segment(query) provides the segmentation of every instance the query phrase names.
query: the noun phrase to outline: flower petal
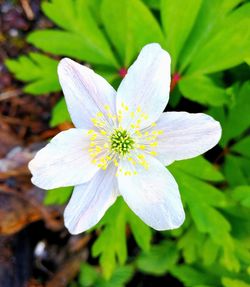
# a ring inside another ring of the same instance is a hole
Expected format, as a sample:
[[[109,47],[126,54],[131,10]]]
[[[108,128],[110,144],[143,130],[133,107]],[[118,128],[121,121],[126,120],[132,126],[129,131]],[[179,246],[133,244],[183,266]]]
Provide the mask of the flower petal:
[[[122,127],[125,129],[131,125],[131,113],[137,113],[137,108],[147,115],[141,124],[141,128],[146,127],[157,120],[167,104],[169,98],[170,78],[170,57],[168,53],[162,49],[159,44],[149,44],[144,47],[135,62],[128,70],[127,74],[119,86],[117,93],[117,111],[122,111],[123,115],[121,122]],[[128,108],[126,111],[126,105]]]
[[[165,230],[177,228],[183,223],[185,216],[177,184],[168,170],[156,159],[145,154],[145,159],[149,165],[149,169],[147,171],[144,167],[140,166],[136,169],[138,173],[137,175],[125,176],[123,172],[118,174],[118,181],[119,191],[130,208],[147,224],[157,230]],[[133,174],[134,165],[133,167],[128,161],[121,160],[119,167],[124,171],[130,170]]]
[[[164,132],[158,138],[158,146],[154,149],[157,153],[157,158],[165,165],[170,165],[173,161],[191,158],[199,155],[207,151],[213,147],[219,142],[221,135],[221,128],[220,123],[216,121],[210,116],[201,113],[193,114],[185,112],[168,112],[162,114],[156,125],[152,130],[161,130]]]
[[[76,129],[70,129],[60,133],[51,140],[49,144],[48,144],[36,154],[35,158],[29,163],[29,168],[33,176],[31,181],[40,188],[49,189],[66,186],[81,184],[88,181],[92,178],[99,168],[95,165],[91,163],[91,159],[88,152],[89,146],[89,137],[86,130]]]
[[[73,122],[76,127],[79,128],[93,129],[93,124],[91,120],[92,118],[96,117],[97,113],[107,114],[105,109],[106,105],[110,107],[110,112],[114,115],[116,114],[115,101],[116,92],[110,84],[103,78],[94,72],[94,71],[67,58],[63,58],[58,65],[58,70],[59,80],[63,90],[68,108]]]
[[[108,208],[115,202],[117,195],[117,180],[115,176],[116,169],[110,165],[105,171],[103,170],[98,171],[96,175],[89,182],[75,187],[71,198],[64,212],[64,217],[65,225],[68,229],[70,233],[77,234],[82,232],[96,225],[103,216]]]

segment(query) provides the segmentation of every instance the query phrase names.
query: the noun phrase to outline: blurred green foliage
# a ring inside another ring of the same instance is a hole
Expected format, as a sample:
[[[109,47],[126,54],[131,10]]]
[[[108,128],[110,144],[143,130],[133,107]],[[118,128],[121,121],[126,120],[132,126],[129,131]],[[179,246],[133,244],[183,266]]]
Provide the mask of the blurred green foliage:
[[[87,63],[98,73],[105,77],[112,85],[117,86],[121,80],[119,73],[120,68],[129,67],[143,46],[148,43],[157,42],[170,52],[172,59],[172,75],[179,75],[180,79],[171,95],[170,105],[177,106],[183,97],[200,105],[200,111],[205,110],[221,122],[223,130],[223,136],[220,143],[221,153],[212,163],[201,157],[172,164],[169,168],[175,177],[179,185],[187,216],[186,222],[180,229],[161,233],[161,239],[154,243],[156,233],[139,220],[120,198],[96,227],[100,233],[92,249],[93,256],[99,256],[102,274],[97,267],[83,264],[78,282],[71,286],[124,286],[132,277],[135,271],[158,276],[172,275],[182,282],[184,286],[209,287],[219,286],[230,287],[250,287],[250,138],[249,134],[250,120],[250,81],[245,81],[249,76],[250,42],[250,2],[241,0],[129,0],[53,0],[43,2],[42,9],[45,15],[55,23],[56,28],[31,32],[27,40],[41,52],[33,52],[14,60],[8,60],[6,64],[19,80],[25,82],[24,90],[34,96],[60,90],[56,70],[59,57],[66,56]],[[63,97],[52,110],[51,127],[70,120]],[[71,193],[70,187],[47,192],[46,204],[61,204],[67,201]],[[128,226],[141,251],[138,255],[128,256],[126,230]],[[248,75],[243,80],[235,75],[234,66],[238,66],[237,71],[247,71]],[[123,266],[129,259],[130,265]],[[47,55],[59,56],[53,58]]]

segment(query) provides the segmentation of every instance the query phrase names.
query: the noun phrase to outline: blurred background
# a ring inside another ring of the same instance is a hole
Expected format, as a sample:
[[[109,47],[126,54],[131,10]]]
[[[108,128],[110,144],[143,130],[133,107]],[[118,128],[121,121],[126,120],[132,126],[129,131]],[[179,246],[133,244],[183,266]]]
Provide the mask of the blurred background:
[[[51,287],[120,287],[124,286],[139,287],[187,286],[196,287],[250,287],[250,95],[250,2],[242,0],[58,0],[45,1],[35,0],[0,1],[0,287],[46,286]],[[173,231],[157,232],[144,225],[127,207],[121,199],[116,202],[98,225],[89,232],[76,236],[70,235],[64,226],[62,216],[65,205],[71,195],[72,187],[44,191],[32,185],[27,164],[47,141],[61,131],[73,127],[60,88],[56,71],[58,62],[64,55],[92,68],[104,77],[116,88],[144,45],[153,42],[160,43],[172,56],[172,76],[170,100],[167,110],[208,113],[221,122],[223,135],[218,146],[202,156],[172,164],[169,169],[178,182],[187,218],[183,226]]]

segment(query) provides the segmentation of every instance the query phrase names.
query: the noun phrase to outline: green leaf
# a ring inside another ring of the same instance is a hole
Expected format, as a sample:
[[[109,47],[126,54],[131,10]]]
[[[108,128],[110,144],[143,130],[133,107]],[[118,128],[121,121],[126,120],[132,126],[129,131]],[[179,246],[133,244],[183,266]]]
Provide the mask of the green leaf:
[[[167,48],[172,58],[172,67],[174,72],[175,70],[177,61],[181,50],[186,41],[188,36],[191,31],[198,13],[200,6],[202,2],[201,0],[191,0],[187,1],[179,0],[171,1],[173,0],[161,0],[161,18],[166,35],[167,44]]]
[[[61,187],[63,188],[58,188],[50,190],[47,191],[46,196],[44,200],[44,204],[47,205],[51,205],[58,204],[60,205],[66,203],[69,199],[72,193],[73,187]]]
[[[233,104],[229,106],[226,112],[221,109],[217,109],[215,108],[210,110],[210,114],[216,118],[221,123],[222,127],[222,138],[220,142],[221,146],[226,146],[230,140],[238,137],[249,128],[250,124],[250,119],[249,115],[250,105],[249,97],[250,91],[250,81],[246,81],[242,86],[235,86],[232,90],[233,95],[234,93],[235,100]]]
[[[151,239],[151,232],[149,227],[142,222],[139,223],[140,219],[138,218],[134,222],[134,216],[136,215],[131,215],[132,211],[126,205],[122,198],[118,198],[115,204],[109,209],[104,217],[98,225],[98,227],[102,227],[102,230],[99,236],[95,242],[92,249],[92,253],[94,257],[100,256],[100,263],[103,270],[104,277],[108,279],[111,278],[117,264],[123,265],[127,258],[126,233],[126,224],[132,222],[131,230],[135,239],[141,248],[145,248],[145,250],[148,250]],[[143,238],[143,233],[144,233],[145,238]]]
[[[41,49],[44,51],[52,53],[56,55],[65,56],[78,59],[79,60],[88,61],[95,64],[110,64],[110,59],[106,59],[105,55],[103,55],[103,51],[95,49],[90,45],[86,44],[85,36],[81,35],[75,34],[71,32],[57,30],[48,30],[36,31],[32,33],[28,36],[28,42]]]
[[[250,284],[247,283],[243,281],[236,279],[229,278],[225,277],[222,278],[222,283],[224,287],[250,287]]]
[[[79,280],[80,285],[83,287],[87,287],[94,286],[95,282],[96,282],[99,275],[95,268],[92,266],[86,263],[81,265]]]
[[[203,233],[199,232],[195,226],[191,225],[181,237],[178,242],[178,248],[182,251],[186,264],[192,264],[196,262],[202,262],[205,267],[210,266],[216,262],[221,254],[221,252],[224,252],[224,247],[222,243],[217,243],[209,236]]]
[[[214,182],[224,181],[224,177],[222,174],[218,169],[202,156],[199,156],[194,158],[186,160],[178,161],[177,161],[170,167],[172,168],[176,168],[189,175],[204,180]]]
[[[243,62],[246,58],[250,56],[250,20],[249,16],[250,10],[250,4],[245,4],[228,15],[218,28],[218,31],[214,33],[210,40],[205,43],[194,56],[188,73],[211,73],[219,71],[233,67]]]
[[[50,126],[53,127],[54,127],[65,122],[71,122],[71,118],[68,111],[65,99],[63,98],[53,107],[52,114],[50,122]]]
[[[209,235],[213,241],[223,249],[223,253],[220,260],[223,265],[230,270],[239,271],[239,263],[235,255],[235,246],[234,241],[230,233],[231,229],[231,225],[227,219],[218,209],[218,207],[222,208],[227,206],[226,195],[211,185],[184,172],[174,164],[168,167],[175,177],[178,183],[183,200],[187,205],[190,211],[191,216],[199,232],[204,233]],[[223,238],[223,241],[220,239]]]
[[[126,228],[125,219],[125,215],[123,202],[117,200],[116,204],[110,208],[101,222],[100,225],[105,225],[105,227],[95,242],[92,249],[92,253],[94,257],[100,256],[100,264],[103,270],[104,277],[108,279],[110,278],[116,266],[116,257],[118,260],[119,264],[124,264],[127,258],[127,252],[125,232]]]
[[[57,55],[67,56],[92,63],[103,64],[111,66],[117,66],[117,62],[104,36],[100,30],[90,11],[90,7],[88,1],[56,0],[49,2],[43,2],[43,11],[50,19],[60,26],[64,30],[57,30],[53,29],[33,32],[28,37],[28,42],[45,51],[53,53]],[[63,8],[64,13],[61,12]],[[59,10],[58,7],[62,7]]]
[[[192,264],[193,263],[201,257],[199,253],[200,253],[201,247],[203,250],[203,244],[206,237],[207,236],[199,232],[198,231],[195,227],[196,226],[190,226],[187,231],[183,234],[181,238],[179,238],[177,245],[179,250],[181,250],[186,263],[188,264]]]
[[[237,152],[238,153],[242,155],[243,156],[250,158],[250,136],[248,136],[244,138],[235,144],[231,147],[231,151]]]
[[[60,87],[59,82],[57,76],[57,67],[58,63],[57,61],[46,56],[38,53],[31,52],[26,56],[21,56],[15,60],[11,60],[9,59],[5,62],[9,70],[14,73],[16,78],[23,81],[27,83],[24,89],[25,92],[35,95],[43,94],[45,93],[59,91]]]
[[[152,233],[150,228],[144,223],[141,220],[141,219],[132,212],[128,212],[128,216],[127,214],[129,224],[131,228],[131,230],[136,242],[141,249],[145,251],[149,251],[150,247],[150,242],[152,237]]]
[[[222,29],[220,24],[224,18],[225,18],[229,11],[236,7],[243,0],[210,0],[208,1],[202,1],[202,3],[194,26],[185,44],[181,53],[179,63],[181,67],[177,70],[182,73],[187,67],[195,56],[203,46],[205,43],[209,42],[214,33]],[[226,41],[228,39],[223,39]]]
[[[249,168],[250,164],[250,160],[239,157],[230,154],[226,156],[224,167],[224,171],[226,178],[228,182],[231,187],[235,187],[238,185],[245,185],[250,184],[250,172]]]
[[[126,265],[128,266],[123,266],[116,268],[110,280],[108,281],[107,281],[104,279],[97,281],[95,285],[92,287],[125,287],[127,282],[130,280],[134,273],[134,270],[132,266]]]
[[[219,281],[217,277],[216,276],[212,276],[212,274],[206,274],[205,272],[187,265],[180,265],[175,267],[171,269],[171,274],[178,278],[180,281],[184,283],[186,287],[200,286],[204,285],[219,286]]]
[[[111,68],[104,66],[99,66],[95,68],[95,72],[99,75],[106,79],[113,87],[117,89],[118,87],[119,86],[115,86],[115,83],[117,80],[119,85],[122,79],[118,72],[118,71],[113,68]]]
[[[186,173],[174,165],[172,165],[171,168],[169,166],[168,168],[175,176],[180,186],[184,199],[195,208],[199,208],[201,213],[202,209],[208,207],[208,213],[210,209],[209,207],[210,205],[216,207],[224,207],[226,204],[226,200],[225,195],[219,190],[213,186]],[[209,228],[209,225],[204,224],[204,228],[207,229]],[[198,217],[193,220],[203,220]],[[211,228],[213,228],[212,221],[211,223]],[[207,219],[213,221],[212,219]],[[200,204],[197,203],[200,202]]]
[[[144,45],[153,42],[157,42],[164,45],[164,38],[159,25],[148,8],[144,4],[141,0],[121,0],[117,1],[109,0],[103,0],[101,9],[103,22],[108,35],[120,56],[121,62],[125,67],[129,66]]]
[[[230,225],[227,221],[215,208],[221,206],[221,207],[225,206],[226,202],[225,195],[213,186],[208,184],[185,173],[180,170],[173,165],[170,170],[174,175],[179,185],[184,200],[188,205],[193,219],[199,231],[202,232],[209,233],[212,238],[217,242],[220,242],[221,236],[226,236],[230,230]]]
[[[216,260],[219,254],[220,249],[219,245],[214,242],[210,237],[207,237],[203,245],[203,247],[201,251],[203,259],[204,265],[209,265],[213,264]]]
[[[160,1],[158,0],[143,0],[145,4],[149,7],[153,9],[159,10],[160,8]]]
[[[92,287],[90,286],[97,287],[124,287],[126,283],[130,280],[133,275],[134,271],[133,267],[128,265],[116,268],[112,276],[109,280],[107,280],[101,276],[100,272],[98,272],[96,268],[86,263],[81,267],[79,282],[81,287]]]
[[[250,208],[250,186],[248,185],[249,186],[245,185],[247,186],[238,186],[233,190],[231,194],[234,199],[240,202],[242,206],[244,206],[248,208]]]
[[[179,87],[181,91],[184,96],[185,97],[193,101],[197,102],[201,104],[215,106],[221,106],[225,104],[228,104],[230,99],[225,89],[218,86],[209,78],[201,75],[198,76],[196,75],[192,76],[183,77],[179,83]]]
[[[250,57],[247,57],[245,60],[248,65],[250,65]]]
[[[162,275],[171,269],[176,263],[179,258],[178,250],[176,249],[176,245],[174,242],[170,241],[163,241],[159,243],[161,244],[154,245],[149,252],[144,252],[138,257],[137,261],[137,265],[140,270],[144,272],[156,275]]]
[[[75,23],[75,19],[76,13],[73,5],[74,5],[72,0],[54,0],[50,2],[43,2],[42,5],[42,9],[46,16],[49,18],[55,23],[62,28],[67,29],[74,29]],[[60,9],[61,9],[65,12],[61,13]],[[58,8],[59,6],[60,8],[59,10]]]

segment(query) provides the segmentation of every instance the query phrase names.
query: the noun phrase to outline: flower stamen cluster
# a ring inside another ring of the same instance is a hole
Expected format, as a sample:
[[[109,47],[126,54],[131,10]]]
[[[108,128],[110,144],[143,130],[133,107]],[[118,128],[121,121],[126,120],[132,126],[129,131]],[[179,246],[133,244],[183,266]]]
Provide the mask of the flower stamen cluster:
[[[141,129],[141,125],[148,117],[148,115],[142,111],[141,106],[137,107],[136,111],[130,111],[129,107],[124,103],[122,103],[121,108],[118,112],[117,116],[112,114],[109,106],[105,105],[106,114],[99,112],[91,120],[96,128],[96,130],[89,130],[88,133],[90,137],[90,142],[89,153],[92,159],[92,163],[97,164],[98,167],[106,170],[111,161],[114,165],[118,167],[118,163],[121,158],[126,159],[135,167],[135,170],[132,172],[118,168],[117,175],[121,173],[125,175],[133,175],[137,174],[136,170],[136,165],[140,165],[147,169],[149,168],[149,164],[145,159],[145,155],[141,152],[146,152],[153,156],[157,155],[155,149],[158,145],[157,137],[164,132],[161,130],[149,130],[157,125],[153,123],[146,129]],[[124,116],[129,116],[131,122],[130,123],[128,129],[122,128],[122,120]]]

